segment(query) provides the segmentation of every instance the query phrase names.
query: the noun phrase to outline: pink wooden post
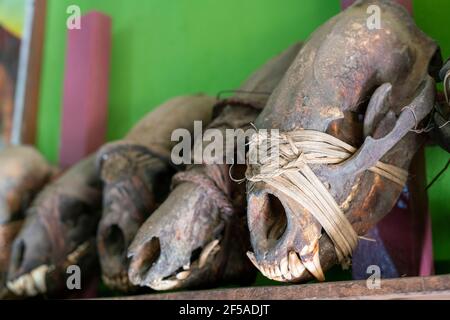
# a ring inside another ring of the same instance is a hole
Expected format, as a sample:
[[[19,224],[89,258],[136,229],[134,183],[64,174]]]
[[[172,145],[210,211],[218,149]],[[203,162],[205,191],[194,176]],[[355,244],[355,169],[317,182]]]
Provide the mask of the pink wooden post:
[[[59,163],[62,168],[67,168],[94,151],[105,142],[107,114],[109,67],[111,42],[111,18],[99,12],[91,12],[81,17],[81,28],[68,30],[67,41],[67,48],[65,66],[63,102]]]
[[[408,276],[415,275],[427,276],[434,273],[433,262],[432,236],[430,215],[427,207],[428,203],[426,195],[423,190],[425,181],[424,173],[425,171],[423,153],[422,149],[414,162],[416,172],[415,172],[413,181],[408,185],[409,189],[407,193],[402,193],[399,201],[394,209],[372,230],[369,233],[383,243],[375,244],[363,244],[358,253],[358,247],[353,262],[354,266],[358,268],[358,264],[374,263],[367,261],[357,261],[364,260],[377,259],[387,267],[390,261],[394,263],[395,267],[399,273],[407,273]],[[413,14],[413,5],[412,0],[395,0],[407,9],[410,14]],[[341,8],[345,9],[356,1],[354,0],[341,0]],[[359,276],[367,276],[364,268],[357,272]],[[371,249],[383,252],[363,252],[361,251],[371,251]]]

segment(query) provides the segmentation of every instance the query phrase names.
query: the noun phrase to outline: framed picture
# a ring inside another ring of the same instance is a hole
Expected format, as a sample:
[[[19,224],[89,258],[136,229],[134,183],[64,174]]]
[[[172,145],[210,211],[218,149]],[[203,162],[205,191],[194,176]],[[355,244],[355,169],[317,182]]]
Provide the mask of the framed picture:
[[[44,30],[45,0],[0,0],[0,147],[9,144],[33,144],[35,139],[36,120],[38,101],[40,70]]]

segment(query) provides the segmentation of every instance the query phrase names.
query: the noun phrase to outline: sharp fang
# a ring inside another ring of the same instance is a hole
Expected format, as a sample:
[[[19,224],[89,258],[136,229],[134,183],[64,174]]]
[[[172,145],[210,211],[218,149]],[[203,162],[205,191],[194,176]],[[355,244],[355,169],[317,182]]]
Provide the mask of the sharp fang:
[[[177,279],[179,280],[183,280],[187,278],[191,273],[191,271],[181,271],[183,272],[179,272],[176,276]]]
[[[214,248],[218,245],[219,241],[219,240],[216,239],[208,244],[203,250],[200,255],[199,262],[199,268],[202,268],[205,264],[207,260],[208,257]]]
[[[304,272],[305,268],[297,255],[298,254],[294,251],[290,251],[289,254],[289,268],[291,273],[294,278],[299,278],[302,274]]]
[[[190,268],[190,263],[189,263],[183,266],[184,271],[185,270],[189,270]]]
[[[313,255],[312,259],[309,259],[310,255],[308,255],[308,259],[307,259],[303,256],[301,256],[302,261],[307,270],[318,280],[320,281],[324,281],[325,277],[320,263],[319,252],[319,246],[317,242],[317,244],[313,250]]]
[[[35,287],[39,292],[40,293],[46,293],[46,274],[48,270],[48,266],[44,265],[43,265],[31,271],[31,276],[33,279]]]
[[[177,280],[160,280],[162,281],[157,281],[152,283],[149,285],[152,289],[157,290],[167,290],[175,288],[178,285],[179,281]]]

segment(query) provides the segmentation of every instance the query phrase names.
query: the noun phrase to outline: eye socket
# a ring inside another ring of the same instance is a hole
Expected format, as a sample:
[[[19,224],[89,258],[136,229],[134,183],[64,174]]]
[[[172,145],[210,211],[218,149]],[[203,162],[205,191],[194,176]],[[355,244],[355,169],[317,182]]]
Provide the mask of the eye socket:
[[[154,188],[153,192],[154,192],[155,201],[158,203],[162,203],[165,199],[170,189],[171,179],[173,175],[175,172],[175,170],[171,168],[164,165],[165,167],[160,170],[158,170],[154,173],[153,178],[150,179],[150,181],[154,181]]]
[[[26,248],[24,240],[20,239],[18,239],[16,243],[14,245],[12,253],[11,262],[12,271],[19,270],[22,265],[25,254],[25,250]]]
[[[72,226],[76,226],[80,218],[84,215],[89,213],[89,206],[85,203],[77,199],[69,198],[63,198],[59,203],[59,212],[61,212],[61,221],[65,224]]]

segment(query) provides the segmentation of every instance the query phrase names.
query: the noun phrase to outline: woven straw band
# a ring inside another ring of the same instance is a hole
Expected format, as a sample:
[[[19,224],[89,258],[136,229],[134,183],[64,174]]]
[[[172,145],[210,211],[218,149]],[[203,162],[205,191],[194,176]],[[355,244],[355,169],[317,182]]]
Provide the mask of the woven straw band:
[[[329,191],[310,168],[308,164],[338,164],[351,157],[357,149],[330,135],[322,132],[302,129],[284,133],[270,134],[261,131],[253,135],[249,143],[248,159],[249,163],[246,174],[246,179],[253,183],[263,181],[308,210],[322,226],[334,244],[338,259],[342,263],[346,263],[357,245],[358,235]],[[403,186],[407,179],[407,172],[400,168],[377,161],[377,164],[369,170],[397,183]],[[262,147],[266,153],[261,152]],[[273,152],[276,147],[278,152]]]

